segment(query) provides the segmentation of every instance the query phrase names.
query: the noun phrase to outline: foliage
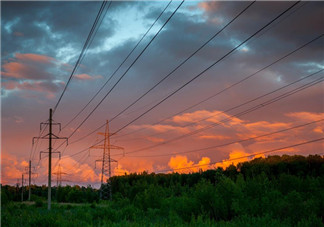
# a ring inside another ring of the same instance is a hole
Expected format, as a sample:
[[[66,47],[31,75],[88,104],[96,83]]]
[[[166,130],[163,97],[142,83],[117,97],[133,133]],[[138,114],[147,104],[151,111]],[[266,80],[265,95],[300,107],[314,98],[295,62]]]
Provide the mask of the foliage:
[[[54,203],[50,212],[46,210],[46,206],[36,205],[43,204],[46,197],[46,187],[33,186],[33,195],[32,200],[36,201],[35,206],[20,204],[17,188],[9,186],[3,186],[1,192],[2,204],[1,225],[6,226],[323,226],[324,194],[324,159],[320,156],[285,156],[271,156],[267,158],[260,158],[234,166],[230,166],[227,170],[220,169],[188,174],[180,174],[176,173],[168,174],[133,174],[112,178],[113,201],[98,201],[98,190],[89,187],[69,186],[54,188],[53,197]]]

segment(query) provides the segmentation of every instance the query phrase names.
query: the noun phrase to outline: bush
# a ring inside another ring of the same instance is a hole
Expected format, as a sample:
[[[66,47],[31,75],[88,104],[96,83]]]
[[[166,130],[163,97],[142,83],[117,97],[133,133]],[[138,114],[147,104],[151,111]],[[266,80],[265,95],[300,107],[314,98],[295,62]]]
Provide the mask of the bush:
[[[9,199],[6,192],[3,190],[1,190],[1,205],[5,205],[9,203]]]
[[[39,198],[35,200],[35,207],[43,207],[43,201]]]

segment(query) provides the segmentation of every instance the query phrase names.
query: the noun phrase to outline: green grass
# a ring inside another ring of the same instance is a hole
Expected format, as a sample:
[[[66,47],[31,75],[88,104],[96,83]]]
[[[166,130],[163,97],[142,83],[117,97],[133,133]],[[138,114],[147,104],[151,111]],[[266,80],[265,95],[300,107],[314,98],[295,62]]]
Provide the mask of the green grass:
[[[255,206],[256,202],[246,203],[234,202],[232,208],[236,214],[229,218],[226,213],[226,204],[221,202],[217,203],[220,198],[214,197],[209,194],[208,189],[204,188],[199,194],[198,200],[184,196],[172,197],[162,200],[160,206],[156,208],[144,207],[140,204],[126,203],[122,200],[116,201],[104,201],[97,204],[93,204],[53,203],[51,211],[47,211],[47,203],[43,203],[42,206],[38,206],[36,202],[10,202],[2,206],[1,221],[2,226],[35,226],[39,227],[46,226],[64,226],[68,227],[73,226],[166,226],[226,226],[230,227],[243,226],[265,226],[269,227],[284,226],[293,226],[308,227],[324,226],[320,218],[315,215],[315,211],[308,213],[296,218],[292,214],[300,215],[300,212],[307,211],[307,205],[303,202],[304,210],[293,210],[289,213],[299,200],[286,202],[298,198],[297,193],[289,194],[284,198],[280,198],[282,202],[275,201],[278,205],[271,208],[271,203],[262,211],[255,211],[247,209],[247,207]],[[271,193],[270,197],[279,198],[278,195]],[[261,205],[266,206],[267,201],[261,201]],[[273,209],[279,209],[279,214],[275,213]],[[285,214],[280,213],[284,210],[288,210]],[[212,209],[216,216],[212,215]],[[207,202],[209,205],[203,204]],[[295,207],[297,209],[301,207]]]

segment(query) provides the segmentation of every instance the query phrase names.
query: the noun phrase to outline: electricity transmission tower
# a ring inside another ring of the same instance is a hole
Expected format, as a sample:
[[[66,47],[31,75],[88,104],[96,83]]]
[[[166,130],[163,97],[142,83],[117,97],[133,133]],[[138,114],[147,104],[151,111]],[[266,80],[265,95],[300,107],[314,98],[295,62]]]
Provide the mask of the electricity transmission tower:
[[[110,143],[110,136],[113,135],[109,133],[109,122],[107,119],[106,124],[106,128],[104,133],[100,132],[97,134],[105,136],[104,137],[104,143],[99,145],[91,146],[90,149],[101,149],[103,150],[103,154],[102,159],[98,160],[95,161],[95,169],[96,167],[96,163],[98,162],[102,162],[101,179],[100,195],[100,199],[108,199],[112,200],[111,177],[111,164],[112,162],[116,162],[117,164],[117,160],[112,159],[111,156],[111,149],[116,149],[123,150],[123,148],[118,146],[112,145]]]
[[[25,167],[25,174],[28,174],[29,177],[28,182],[29,188],[28,199],[30,202],[31,198],[31,183],[32,175],[34,174],[38,174],[33,172],[32,171],[33,168],[34,172],[36,168],[34,167],[32,168],[31,164],[31,160],[29,160],[29,166],[27,167]]]
[[[61,186],[62,180],[62,175],[66,174],[68,173],[62,172],[60,164],[59,163],[58,170],[55,172],[52,173],[55,174],[57,178],[57,187],[60,186]]]
[[[53,123],[52,114],[52,109],[50,109],[49,112],[49,118],[48,122],[41,123],[40,126],[41,131],[43,125],[48,125],[49,127],[49,132],[47,135],[40,137],[33,137],[33,145],[35,139],[48,139],[49,143],[49,145],[48,152],[41,151],[40,154],[40,159],[41,157],[41,153],[48,153],[49,155],[48,174],[48,210],[52,209],[51,208],[51,175],[52,157],[52,153],[59,153],[60,155],[60,152],[53,152],[52,149],[52,140],[55,139],[63,139],[67,141],[65,142],[68,142],[68,138],[66,137],[59,137],[52,133],[52,126],[55,125],[59,125],[59,130],[61,130],[61,124],[59,123]]]

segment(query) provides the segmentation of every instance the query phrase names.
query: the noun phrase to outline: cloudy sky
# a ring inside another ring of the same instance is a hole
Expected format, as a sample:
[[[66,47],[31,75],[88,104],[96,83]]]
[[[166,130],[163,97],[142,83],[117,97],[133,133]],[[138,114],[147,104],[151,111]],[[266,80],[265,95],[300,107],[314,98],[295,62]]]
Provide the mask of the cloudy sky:
[[[275,154],[315,154],[323,152],[323,141],[308,142],[324,138],[324,102],[323,98],[324,40],[324,2],[318,2],[261,2],[250,2],[186,1],[178,8],[180,1],[138,2],[115,1],[106,4],[91,40],[53,116],[54,120],[62,124],[62,132],[55,128],[54,133],[59,136],[70,137],[68,147],[59,140],[53,146],[63,153],[61,160],[54,154],[54,172],[61,166],[62,171],[68,173],[62,177],[69,184],[79,183],[96,185],[100,180],[100,168],[95,168],[95,160],[102,158],[102,150],[86,149],[104,138],[96,132],[104,132],[106,120],[110,120],[110,133],[119,132],[110,138],[113,145],[124,147],[124,151],[112,150],[112,157],[119,162],[112,165],[113,175],[134,172],[163,172],[200,164],[203,169],[229,165],[249,158],[235,159],[246,156],[254,157]],[[30,158],[38,174],[34,179],[35,184],[46,184],[47,161],[46,154],[39,160],[39,151],[46,151],[48,143],[45,139],[32,146],[32,137],[40,136],[39,124],[48,120],[49,109],[55,106],[66,85],[101,6],[102,2],[97,1],[49,2],[11,2],[1,1],[1,60],[2,142],[1,153],[2,183],[13,185],[22,174]],[[125,62],[121,64],[156,20],[154,25]],[[74,118],[100,89],[101,91],[78,117]],[[129,108],[125,109],[149,90],[146,95]],[[199,167],[180,171],[196,171]],[[258,154],[272,150],[277,150],[272,153]],[[209,40],[205,47],[194,53]],[[169,74],[168,78],[158,83]]]

